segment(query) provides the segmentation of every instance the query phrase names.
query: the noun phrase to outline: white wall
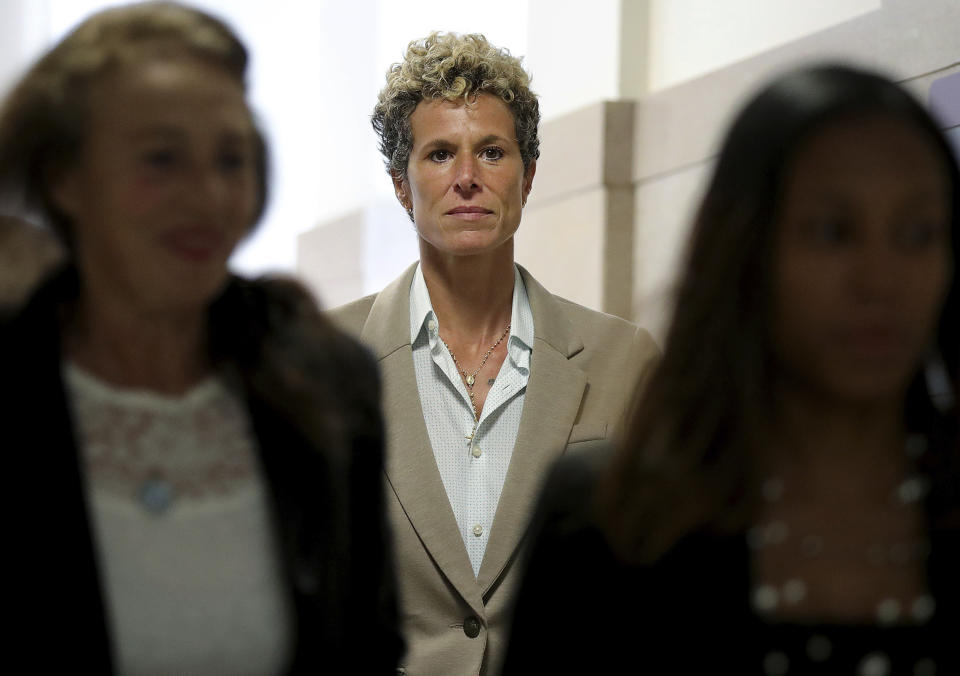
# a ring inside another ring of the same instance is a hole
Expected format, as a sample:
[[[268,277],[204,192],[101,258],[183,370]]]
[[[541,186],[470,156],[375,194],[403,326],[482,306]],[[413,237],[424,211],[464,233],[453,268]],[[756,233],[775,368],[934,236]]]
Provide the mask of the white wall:
[[[662,89],[713,71],[880,8],[883,2],[878,0],[650,0],[649,24],[650,28],[648,85],[651,91]]]
[[[388,204],[394,199],[368,119],[388,66],[400,59],[408,42],[435,30],[485,33],[490,40],[518,54],[526,53],[527,7],[526,0],[486,0],[480,12],[476,6],[437,0],[410,0],[400,3],[389,0],[269,0],[191,0],[194,4],[222,17],[241,35],[251,52],[250,99],[270,138],[273,157],[272,195],[264,221],[254,237],[241,248],[233,261],[236,268],[249,273],[271,270],[294,271],[297,235],[319,223],[369,204]],[[87,14],[118,2],[102,0],[0,0],[0,89]],[[414,240],[405,251],[392,251],[387,267],[397,258],[404,262],[417,255]],[[410,229],[405,214],[397,207],[392,214],[401,228]]]
[[[16,79],[29,64],[31,57],[47,42],[46,0],[34,0],[34,4],[28,4],[28,0],[0,0],[0,96],[4,95]]]
[[[540,97],[541,113],[545,121],[599,101],[620,98],[619,77],[620,49],[619,36],[621,0],[529,0],[529,48],[526,64],[533,76],[532,88]]]

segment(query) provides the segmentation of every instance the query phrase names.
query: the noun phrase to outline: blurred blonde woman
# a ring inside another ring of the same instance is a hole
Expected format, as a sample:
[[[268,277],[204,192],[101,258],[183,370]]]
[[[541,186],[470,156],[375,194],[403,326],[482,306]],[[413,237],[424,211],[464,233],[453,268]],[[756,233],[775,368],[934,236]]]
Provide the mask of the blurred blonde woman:
[[[0,215],[0,313],[8,312],[19,305],[29,294],[37,282],[55,265],[60,261],[62,254],[61,247],[58,241],[48,230],[42,229],[20,219]]]
[[[20,198],[17,205],[41,214],[62,240],[69,259],[0,330],[0,410],[6,455],[6,534],[14,584],[7,597],[9,661],[35,673],[158,674],[394,673],[399,647],[380,487],[382,437],[375,366],[360,347],[323,321],[306,292],[292,282],[242,279],[229,274],[226,260],[259,219],[266,199],[266,152],[245,97],[246,49],[226,24],[202,12],[174,3],[148,3],[110,9],[91,16],[37,62],[11,92],[0,114],[0,193]]]

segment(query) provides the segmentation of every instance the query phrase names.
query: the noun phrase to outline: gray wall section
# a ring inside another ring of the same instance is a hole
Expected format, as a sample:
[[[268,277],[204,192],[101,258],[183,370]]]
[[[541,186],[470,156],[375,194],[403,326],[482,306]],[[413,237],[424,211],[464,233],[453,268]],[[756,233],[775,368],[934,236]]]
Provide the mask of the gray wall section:
[[[664,337],[672,308],[672,292],[693,212],[709,173],[712,160],[730,118],[752,91],[779,72],[807,63],[838,60],[884,72],[903,84],[921,100],[927,101],[932,83],[960,72],[960,2],[956,0],[886,0],[880,9],[690,81],[650,95],[637,102],[634,121],[633,176],[636,197],[633,271],[633,318],[651,330],[660,341]],[[949,133],[956,143],[958,134],[955,129]]]
[[[954,72],[943,76],[933,81],[930,86],[930,106],[932,111],[944,127],[947,136],[956,152],[959,162],[960,160],[960,72]]]
[[[948,138],[951,142],[954,148],[959,163],[960,161],[960,127],[954,127],[946,132]]]
[[[939,77],[930,84],[929,93],[929,101],[931,110],[945,129],[960,126],[960,73],[954,73]]]

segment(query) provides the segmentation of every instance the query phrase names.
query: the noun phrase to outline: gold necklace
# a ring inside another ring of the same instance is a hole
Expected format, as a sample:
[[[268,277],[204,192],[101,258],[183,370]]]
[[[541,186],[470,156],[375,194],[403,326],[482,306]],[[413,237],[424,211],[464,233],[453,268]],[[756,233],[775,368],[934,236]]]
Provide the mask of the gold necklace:
[[[496,341],[486,352],[483,357],[479,366],[473,373],[468,375],[453,352],[441,336],[440,339],[448,351],[463,379],[468,389],[472,407],[475,415],[475,420],[479,420],[479,413],[476,408],[475,395],[473,388],[476,381],[476,376],[484,366],[489,357],[507,335],[512,325],[508,324],[504,331]]]

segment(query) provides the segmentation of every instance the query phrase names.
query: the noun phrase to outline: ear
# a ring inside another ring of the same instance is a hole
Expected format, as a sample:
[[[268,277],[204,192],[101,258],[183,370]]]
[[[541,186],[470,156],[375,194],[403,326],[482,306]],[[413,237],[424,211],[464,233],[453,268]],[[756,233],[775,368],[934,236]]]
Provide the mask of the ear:
[[[536,171],[536,160],[532,160],[524,174],[522,193],[522,204],[525,206],[527,199],[532,188],[533,181]]]
[[[409,183],[405,176],[395,170],[391,170],[390,172],[396,196],[401,205],[408,213],[412,211],[413,206],[409,188]]]

